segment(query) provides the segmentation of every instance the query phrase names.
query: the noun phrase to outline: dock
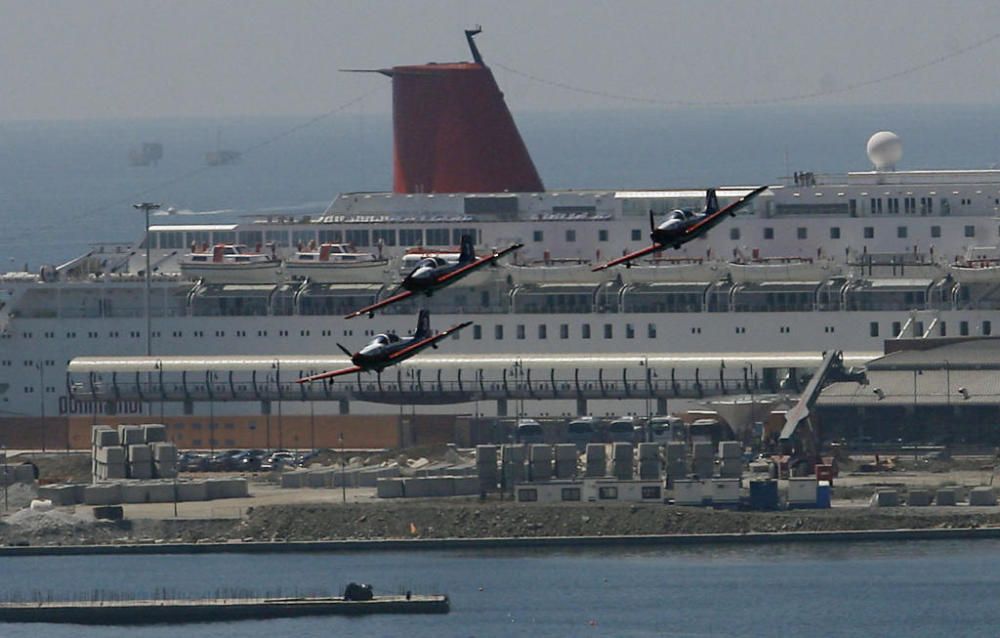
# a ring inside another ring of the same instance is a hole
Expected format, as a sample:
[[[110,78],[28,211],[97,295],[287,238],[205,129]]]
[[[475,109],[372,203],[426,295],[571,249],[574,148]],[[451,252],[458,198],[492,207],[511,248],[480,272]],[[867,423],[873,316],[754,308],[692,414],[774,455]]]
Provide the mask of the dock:
[[[318,615],[422,614],[444,614],[450,612],[450,601],[446,595],[379,596],[367,601],[346,600],[340,597],[296,597],[249,599],[199,599],[99,601],[29,602],[0,603],[0,623],[52,623],[102,625],[136,625],[172,623],[222,622],[240,620],[253,620]]]

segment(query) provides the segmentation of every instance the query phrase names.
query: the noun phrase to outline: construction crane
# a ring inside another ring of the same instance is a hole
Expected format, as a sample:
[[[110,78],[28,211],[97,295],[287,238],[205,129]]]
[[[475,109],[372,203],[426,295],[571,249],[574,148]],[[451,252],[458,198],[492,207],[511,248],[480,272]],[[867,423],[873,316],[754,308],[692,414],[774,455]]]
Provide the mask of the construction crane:
[[[823,353],[822,361],[804,390],[795,406],[787,411],[784,425],[779,436],[779,443],[791,473],[801,475],[811,474],[815,465],[820,462],[818,431],[809,417],[812,409],[824,388],[831,383],[853,381],[866,386],[868,381],[865,371],[845,368],[843,362],[843,351],[835,350]]]

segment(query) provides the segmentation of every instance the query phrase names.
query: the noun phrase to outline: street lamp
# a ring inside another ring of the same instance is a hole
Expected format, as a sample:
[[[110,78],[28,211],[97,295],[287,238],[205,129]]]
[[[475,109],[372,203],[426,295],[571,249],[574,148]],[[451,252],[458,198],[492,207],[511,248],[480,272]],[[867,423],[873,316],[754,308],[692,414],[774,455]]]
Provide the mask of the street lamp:
[[[133,208],[144,211],[145,221],[145,268],[144,272],[145,296],[146,338],[146,356],[151,356],[152,351],[151,342],[151,313],[150,309],[151,291],[151,237],[149,231],[150,226],[149,221],[150,211],[159,209],[161,204],[148,202],[133,204]]]

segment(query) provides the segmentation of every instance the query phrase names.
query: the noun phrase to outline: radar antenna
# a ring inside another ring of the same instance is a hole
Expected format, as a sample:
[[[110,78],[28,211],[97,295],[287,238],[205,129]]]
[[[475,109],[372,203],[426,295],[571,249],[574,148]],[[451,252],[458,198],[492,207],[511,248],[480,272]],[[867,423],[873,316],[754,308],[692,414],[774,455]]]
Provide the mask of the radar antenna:
[[[482,32],[482,28],[481,25],[476,25],[475,29],[469,29],[465,30],[465,34],[474,62],[479,65],[484,65],[483,59],[474,41],[474,36]]]

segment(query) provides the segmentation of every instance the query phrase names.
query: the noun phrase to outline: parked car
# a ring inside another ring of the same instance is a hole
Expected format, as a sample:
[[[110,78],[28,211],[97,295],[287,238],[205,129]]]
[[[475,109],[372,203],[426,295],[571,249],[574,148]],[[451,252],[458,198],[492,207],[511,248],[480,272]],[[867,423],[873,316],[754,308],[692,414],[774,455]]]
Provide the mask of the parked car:
[[[244,452],[233,457],[233,462],[237,470],[242,471],[260,471],[263,460],[267,454],[266,450],[256,449],[252,449]]]
[[[545,442],[545,438],[544,431],[540,423],[532,419],[520,419],[517,424],[515,432],[515,442],[525,444],[536,444]]]
[[[207,465],[207,469],[211,471],[235,471],[237,467],[235,458],[243,452],[240,450],[227,450],[229,451],[220,452],[211,457],[208,461]]]
[[[567,441],[576,445],[579,450],[584,450],[589,443],[598,442],[599,438],[599,434],[595,420],[591,417],[582,417],[570,421],[567,426]]]
[[[204,454],[188,451],[179,455],[177,467],[178,471],[187,472],[203,472],[209,470],[209,458]]]
[[[259,469],[262,471],[275,471],[298,466],[301,461],[299,455],[294,452],[285,450],[279,450],[263,458]]]

